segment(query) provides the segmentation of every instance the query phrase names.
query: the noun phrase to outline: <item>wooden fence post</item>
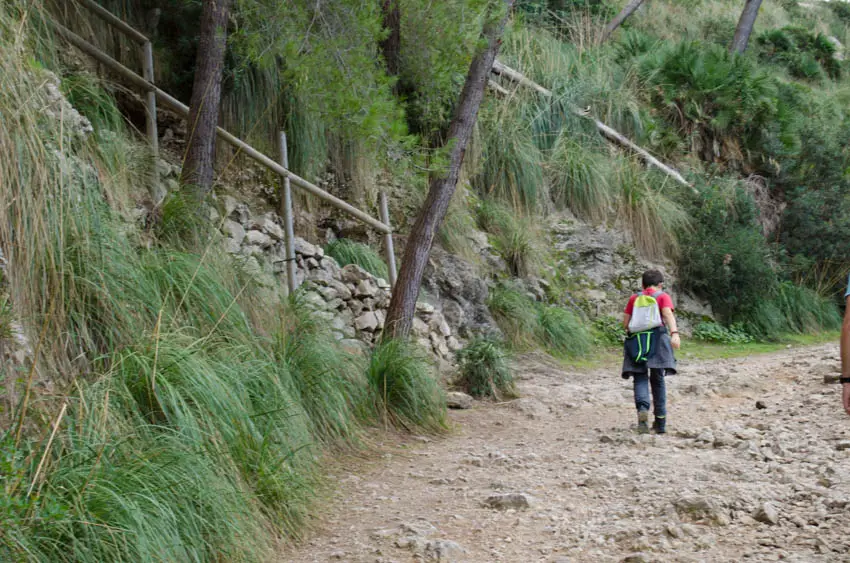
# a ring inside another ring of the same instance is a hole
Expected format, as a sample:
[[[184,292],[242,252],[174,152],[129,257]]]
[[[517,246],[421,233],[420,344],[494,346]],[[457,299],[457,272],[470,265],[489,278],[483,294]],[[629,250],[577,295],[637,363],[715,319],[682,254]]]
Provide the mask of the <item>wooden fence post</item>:
[[[383,190],[379,195],[380,213],[380,219],[390,230],[384,234],[385,250],[388,268],[390,286],[394,287],[396,283],[397,275],[393,241],[386,194]]]
[[[294,293],[298,287],[296,275],[296,269],[294,245],[294,234],[292,208],[291,187],[289,175],[283,175],[283,192],[281,195],[281,206],[280,213],[284,219],[285,237],[285,249],[286,261],[287,283],[288,290],[290,294]],[[283,167],[288,170],[288,162],[287,139],[285,131],[280,131],[280,162]]]
[[[158,147],[157,111],[156,102],[156,94],[154,90],[150,90],[146,92],[146,131],[148,138],[154,157],[158,157],[159,152]],[[143,77],[152,84],[154,84],[154,65],[152,45],[150,41],[146,41],[142,47]]]

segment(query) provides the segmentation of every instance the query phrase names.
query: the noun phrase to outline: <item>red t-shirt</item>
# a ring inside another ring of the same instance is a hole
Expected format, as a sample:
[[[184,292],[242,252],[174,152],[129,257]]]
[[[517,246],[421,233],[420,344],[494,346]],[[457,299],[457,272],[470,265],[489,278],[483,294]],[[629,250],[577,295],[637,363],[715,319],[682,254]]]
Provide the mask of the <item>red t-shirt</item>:
[[[671,297],[667,293],[662,292],[662,294],[658,296],[656,300],[661,311],[665,308],[675,309]],[[631,316],[633,313],[634,303],[637,298],[637,294],[633,294],[630,298],[625,308],[624,313]],[[648,289],[644,289],[643,294],[651,296],[654,292],[654,290]]]

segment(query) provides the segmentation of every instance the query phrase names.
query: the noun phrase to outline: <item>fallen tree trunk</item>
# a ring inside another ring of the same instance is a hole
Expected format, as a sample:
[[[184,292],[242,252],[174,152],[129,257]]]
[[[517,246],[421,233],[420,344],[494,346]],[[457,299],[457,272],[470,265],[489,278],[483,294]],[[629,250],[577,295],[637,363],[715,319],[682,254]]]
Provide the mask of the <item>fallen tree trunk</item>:
[[[690,183],[675,169],[663,163],[658,159],[623,135],[596,118],[591,117],[587,111],[571,106],[570,110],[577,115],[590,118],[601,135],[609,141],[632,151],[644,160],[647,165],[655,167],[684,186],[692,187]],[[493,66],[492,72],[505,77],[518,84],[532,89],[545,96],[551,98],[553,95],[552,91],[547,89],[528,78],[521,73],[496,60]],[[504,88],[494,88],[499,85],[494,83],[490,86],[503,94]]]
[[[603,43],[608,40],[615,30],[629,17],[643,4],[644,0],[631,0],[615,18],[605,27],[601,41]]]

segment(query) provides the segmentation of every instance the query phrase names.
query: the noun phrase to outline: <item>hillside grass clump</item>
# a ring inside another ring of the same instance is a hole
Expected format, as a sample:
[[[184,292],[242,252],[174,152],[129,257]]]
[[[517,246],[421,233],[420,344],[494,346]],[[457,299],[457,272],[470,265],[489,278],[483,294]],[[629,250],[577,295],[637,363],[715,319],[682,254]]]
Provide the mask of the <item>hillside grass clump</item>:
[[[572,312],[561,307],[549,305],[538,306],[538,338],[547,350],[555,356],[566,358],[575,358],[585,355],[591,350],[593,342],[591,334],[583,320]]]
[[[499,399],[516,396],[516,390],[512,370],[509,362],[510,356],[503,343],[491,337],[478,337],[469,343],[456,354],[459,364],[459,376],[456,383],[474,397],[485,397]]]
[[[332,242],[325,248],[325,252],[336,261],[341,267],[350,264],[355,264],[376,277],[386,280],[388,277],[388,268],[385,262],[375,250],[365,244],[348,239],[342,238]]]
[[[563,307],[535,302],[531,297],[516,289],[505,285],[499,285],[491,290],[488,305],[490,311],[503,333],[509,346],[517,350],[525,350],[536,347],[544,349],[554,356],[565,358],[575,358],[587,354],[592,349],[593,338],[589,328],[579,316]]]
[[[515,277],[526,277],[535,274],[540,268],[544,260],[545,253],[542,247],[541,240],[543,236],[539,227],[534,221],[533,216],[524,216],[504,205],[491,199],[481,199],[476,208],[476,216],[479,227],[490,235],[490,239],[494,249],[505,262],[511,275]]]
[[[413,343],[398,339],[393,339],[378,344],[372,352],[367,370],[367,377],[375,410],[382,419],[407,428],[420,428],[433,432],[441,432],[447,429],[445,396],[436,378],[435,370],[422,350]]]
[[[177,242],[184,230],[201,228],[179,222],[183,202],[176,201],[165,232],[144,233],[128,219],[139,176],[127,172],[127,158],[149,151],[127,132],[111,97],[86,77],[66,86],[68,94],[92,116],[93,132],[48,85],[62,83],[28,57],[28,43],[50,37],[29,38],[31,5],[15,0],[0,7],[0,168],[0,239],[5,260],[4,304],[33,342],[33,377],[14,377],[4,391],[20,399],[0,439],[0,561],[269,561],[282,538],[297,536],[302,531],[322,475],[318,461],[326,453],[359,446],[365,429],[385,418],[406,428],[443,429],[446,403],[421,356],[398,344],[382,349],[371,366],[342,350],[329,331],[305,309],[259,288],[205,232],[201,249]],[[388,382],[377,395],[376,374]]]

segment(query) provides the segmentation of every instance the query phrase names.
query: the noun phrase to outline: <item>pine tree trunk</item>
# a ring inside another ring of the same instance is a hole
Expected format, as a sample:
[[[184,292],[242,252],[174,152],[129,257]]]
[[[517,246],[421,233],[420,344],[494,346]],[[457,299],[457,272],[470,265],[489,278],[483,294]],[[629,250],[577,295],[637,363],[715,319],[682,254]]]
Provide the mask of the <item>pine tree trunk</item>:
[[[385,60],[388,75],[392,77],[397,77],[400,69],[401,25],[401,17],[399,5],[399,0],[383,0],[382,6],[383,14],[383,25],[389,31],[389,35],[382,41],[380,45]]]
[[[750,36],[753,30],[762,1],[763,0],[746,0],[745,6],[741,14],[730,49],[730,53],[743,53],[747,48]]]
[[[201,199],[208,194],[213,185],[215,146],[227,36],[228,17],[231,0],[204,0],[201,20],[200,37],[196,60],[196,65],[188,121],[188,140],[180,182]]]
[[[644,0],[630,0],[617,16],[605,27],[601,41],[603,43],[608,40],[615,30],[629,17],[643,4]]]
[[[428,194],[408,238],[397,282],[394,288],[387,314],[386,333],[389,338],[406,338],[410,331],[423,275],[437,231],[445,216],[456,187],[463,158],[476,121],[490,72],[499,49],[503,32],[514,0],[504,0],[506,8],[505,14],[496,21],[491,21],[485,26],[483,34],[488,46],[475,56],[470,66],[449,130],[446,145],[450,148],[448,169],[445,175],[432,177]]]

